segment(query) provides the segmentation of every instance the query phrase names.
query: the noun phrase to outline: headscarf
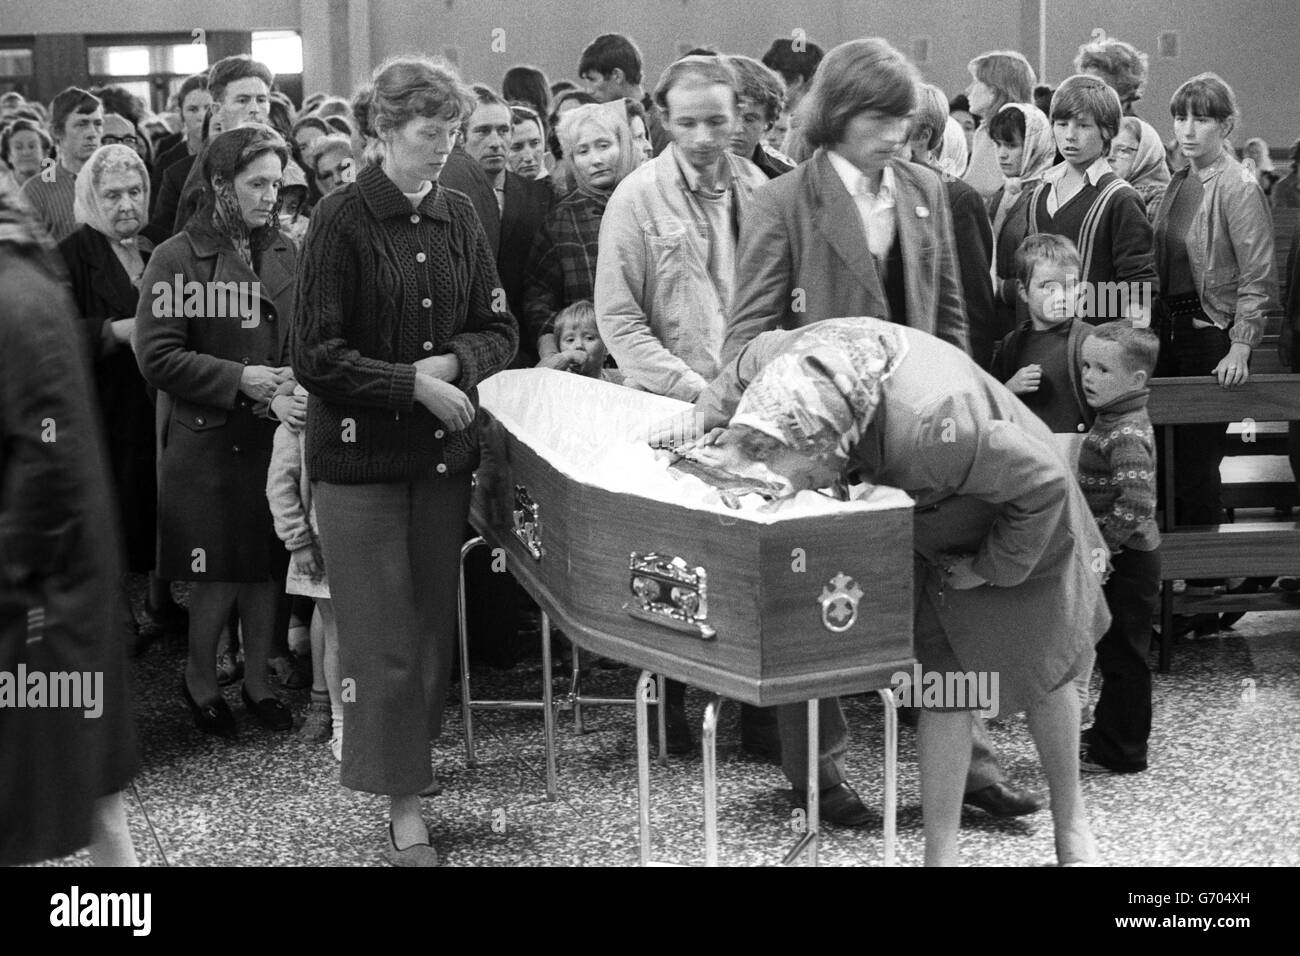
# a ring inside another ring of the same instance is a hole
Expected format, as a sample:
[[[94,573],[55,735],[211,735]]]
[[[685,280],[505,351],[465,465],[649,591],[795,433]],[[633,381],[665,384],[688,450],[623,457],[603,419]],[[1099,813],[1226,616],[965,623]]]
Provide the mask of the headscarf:
[[[74,201],[74,218],[78,222],[89,226],[104,237],[126,272],[133,286],[138,286],[144,272],[144,261],[138,246],[138,232],[126,238],[119,237],[101,208],[99,201],[99,189],[106,174],[124,172],[139,175],[142,188],[142,197],[139,212],[139,228],[143,228],[148,218],[150,184],[148,172],[143,161],[134,149],[120,144],[111,144],[98,148],[86,162],[76,179]]]
[[[614,139],[619,147],[619,157],[615,170],[614,184],[607,188],[594,188],[574,163],[570,168],[577,190],[584,196],[603,205],[617,186],[638,165],[625,107],[620,99],[603,104],[585,104],[565,113],[558,122],[557,135],[565,158],[572,164],[572,154],[583,128],[588,125],[595,125]]]
[[[287,164],[289,150],[281,137],[269,127],[258,125],[246,125],[220,134],[209,141],[202,156],[199,207],[187,223],[187,230],[196,223],[200,228],[209,227],[230,242],[239,258],[255,272],[257,267],[253,256],[274,242],[279,235],[279,217],[281,198],[278,193],[266,226],[250,229],[244,219],[234,184],[238,169],[245,167],[261,155],[274,152]]]
[[[769,435],[795,451],[810,458],[834,458],[845,463],[872,419],[880,400],[881,387],[907,355],[908,346],[900,327],[879,319],[858,317],[824,320],[798,336],[788,350],[775,358],[758,374],[745,391],[730,422]]]
[[[1148,123],[1135,117],[1124,117],[1121,128],[1137,134],[1138,144],[1132,167],[1126,179],[1139,194],[1148,210],[1163,195],[1171,180],[1165,157],[1165,150],[1159,133]]]
[[[1032,103],[1007,103],[998,112],[1016,109],[1023,113],[1025,130],[1019,175],[1005,178],[1002,196],[994,216],[993,231],[995,238],[999,235],[1006,218],[1019,195],[1026,187],[1035,184],[1055,163],[1056,147],[1049,118]]]
[[[935,166],[942,172],[955,179],[961,178],[969,162],[969,151],[964,132],[960,124],[950,116],[947,116],[942,140],[934,155]]]

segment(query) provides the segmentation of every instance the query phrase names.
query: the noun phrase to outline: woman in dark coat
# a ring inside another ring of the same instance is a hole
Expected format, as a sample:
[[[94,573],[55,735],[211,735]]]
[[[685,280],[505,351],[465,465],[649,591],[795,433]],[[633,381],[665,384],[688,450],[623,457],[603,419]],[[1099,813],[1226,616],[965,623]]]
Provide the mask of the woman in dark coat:
[[[212,139],[204,155],[204,198],[183,231],[158,247],[145,270],[136,328],[136,354],[145,379],[174,400],[162,449],[160,473],[160,575],[165,579],[195,581],[190,600],[189,658],[181,690],[200,730],[234,737],[235,721],[218,690],[215,648],[232,606],[242,621],[246,664],[242,696],[247,707],[266,728],[288,730],[292,717],[268,686],[266,663],[277,619],[283,620],[283,566],[287,555],[275,536],[264,489],[277,417],[301,425],[304,410],[290,395],[294,382],[286,360],[286,340],[294,306],[295,248],[278,230],[278,190],[289,151],[278,134],[264,127],[240,127]]]
[[[1071,680],[1085,668],[1110,618],[1101,588],[1108,550],[1071,470],[1053,447],[1051,433],[1014,396],[959,351],[923,332],[870,318],[842,318],[797,330],[771,332],[754,339],[699,398],[686,419],[655,430],[665,436],[689,422],[710,431],[698,454],[729,470],[785,479],[795,488],[825,488],[845,473],[856,471],[865,481],[899,487],[915,498],[915,650],[924,673],[1000,675],[994,703],[1001,714],[1025,710],[1050,786],[1058,859],[1062,864],[1096,862],[1096,850],[1086,817],[1078,778],[1079,702]],[[944,700],[942,708],[922,710],[918,740],[927,864],[954,865],[963,783],[970,760],[970,700]]]
[[[119,548],[100,437],[87,374],[72,320],[74,308],[62,286],[56,252],[13,196],[0,192],[0,387],[0,665],[0,867],[58,857],[90,844],[96,863],[133,866],[135,857],[120,795],[138,768],[127,681],[126,651],[131,633],[118,599]],[[52,692],[55,675],[74,676],[82,700],[60,699],[61,706],[16,706],[16,693],[31,701],[32,676],[43,673]]]
[[[74,214],[81,226],[59,244],[82,322],[81,329],[89,350],[126,551],[126,571],[153,572],[156,561],[157,497],[154,406],[130,345],[144,269],[154,246],[138,232],[146,224],[149,193],[147,170],[135,151],[119,144],[100,147],[89,159],[78,178]],[[151,573],[147,616],[163,611],[171,603],[166,583]]]

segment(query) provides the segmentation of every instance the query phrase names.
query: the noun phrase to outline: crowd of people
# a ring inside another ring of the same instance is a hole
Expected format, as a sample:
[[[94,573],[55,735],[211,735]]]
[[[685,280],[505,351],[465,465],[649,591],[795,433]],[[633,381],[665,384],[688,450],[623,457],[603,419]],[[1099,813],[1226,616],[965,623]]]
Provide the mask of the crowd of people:
[[[221,689],[241,677],[243,709],[260,726],[332,746],[344,786],[389,798],[386,858],[395,865],[436,865],[420,801],[439,790],[428,747],[441,728],[453,658],[459,564],[478,454],[476,385],[503,368],[555,368],[694,403],[692,417],[652,435],[736,469],[761,469],[798,490],[850,475],[903,488],[916,497],[916,654],[927,671],[999,671],[1005,711],[1026,710],[1049,783],[1059,863],[1097,863],[1078,775],[1144,771],[1151,725],[1150,636],[1160,582],[1157,468],[1174,467],[1179,523],[1218,524],[1224,428],[1183,425],[1175,462],[1160,462],[1145,405],[1152,375],[1212,376],[1223,389],[1242,385],[1279,302],[1270,209],[1299,205],[1295,171],[1279,178],[1262,139],[1232,146],[1240,112],[1231,86],[1212,72],[1186,79],[1161,115],[1137,116],[1148,59],[1128,43],[1104,38],[1081,47],[1072,77],[1046,88],[1022,53],[991,50],[969,61],[970,87],[951,99],[883,39],[855,39],[832,49],[778,39],[761,59],[700,48],[668,65],[650,91],[634,41],[607,33],[581,51],[574,82],[515,65],[495,89],[424,55],[389,58],[349,100],[317,92],[296,107],[256,59],[228,56],[182,84],[169,111],[157,116],[121,88],[65,89],[47,107],[10,92],[0,103],[0,422],[3,426],[0,627],[4,663],[126,673],[121,656],[173,631],[188,639],[178,694],[200,732],[236,739],[239,724]],[[102,860],[133,860],[120,793],[138,761],[119,680],[112,729],[0,710],[0,779],[39,736],[46,756],[28,789],[4,788],[0,862],[46,859],[92,842]],[[925,707],[916,715],[927,863],[954,864],[961,805],[1008,817],[1042,810],[1042,796],[1010,787],[976,711]],[[797,802],[805,801],[806,711],[801,706],[743,711],[743,747],[782,764]],[[873,819],[843,773],[848,728],[834,699],[821,702],[820,809],[828,823],[860,827]],[[528,623],[528,597],[482,575],[506,638]],[[668,682],[669,752],[693,749],[681,685]],[[1284,363],[1300,372],[1295,289],[1280,344]],[[312,691],[301,721],[279,696],[279,685]],[[31,610],[45,607],[43,636],[32,641]],[[1088,697],[1094,656],[1101,672],[1101,698]],[[133,611],[129,572],[147,596]],[[38,436],[53,417],[59,441]]]

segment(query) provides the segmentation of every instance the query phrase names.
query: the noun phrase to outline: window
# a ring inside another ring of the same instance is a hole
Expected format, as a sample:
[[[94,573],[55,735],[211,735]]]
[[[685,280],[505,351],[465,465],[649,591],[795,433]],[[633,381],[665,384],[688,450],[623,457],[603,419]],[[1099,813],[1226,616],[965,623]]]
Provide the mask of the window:
[[[161,111],[187,76],[206,71],[209,65],[206,44],[183,41],[183,35],[133,37],[134,41],[87,47],[88,70],[92,85],[119,85],[137,95],[154,111]]]
[[[32,49],[25,47],[0,47],[0,94],[13,91],[26,95],[32,90],[33,62]]]
[[[287,74],[301,74],[303,70],[302,38],[295,31],[256,31],[252,33],[251,54],[254,59],[267,65],[275,76]]]

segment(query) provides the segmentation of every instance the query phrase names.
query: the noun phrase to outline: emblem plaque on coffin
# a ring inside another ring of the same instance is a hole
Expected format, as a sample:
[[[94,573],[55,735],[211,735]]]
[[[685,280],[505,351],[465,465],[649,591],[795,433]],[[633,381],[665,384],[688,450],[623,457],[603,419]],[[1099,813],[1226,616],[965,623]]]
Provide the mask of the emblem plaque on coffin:
[[[821,607],[822,622],[826,629],[835,633],[842,633],[849,630],[857,621],[859,604],[864,594],[862,588],[851,578],[840,572],[822,589],[819,599]]]

